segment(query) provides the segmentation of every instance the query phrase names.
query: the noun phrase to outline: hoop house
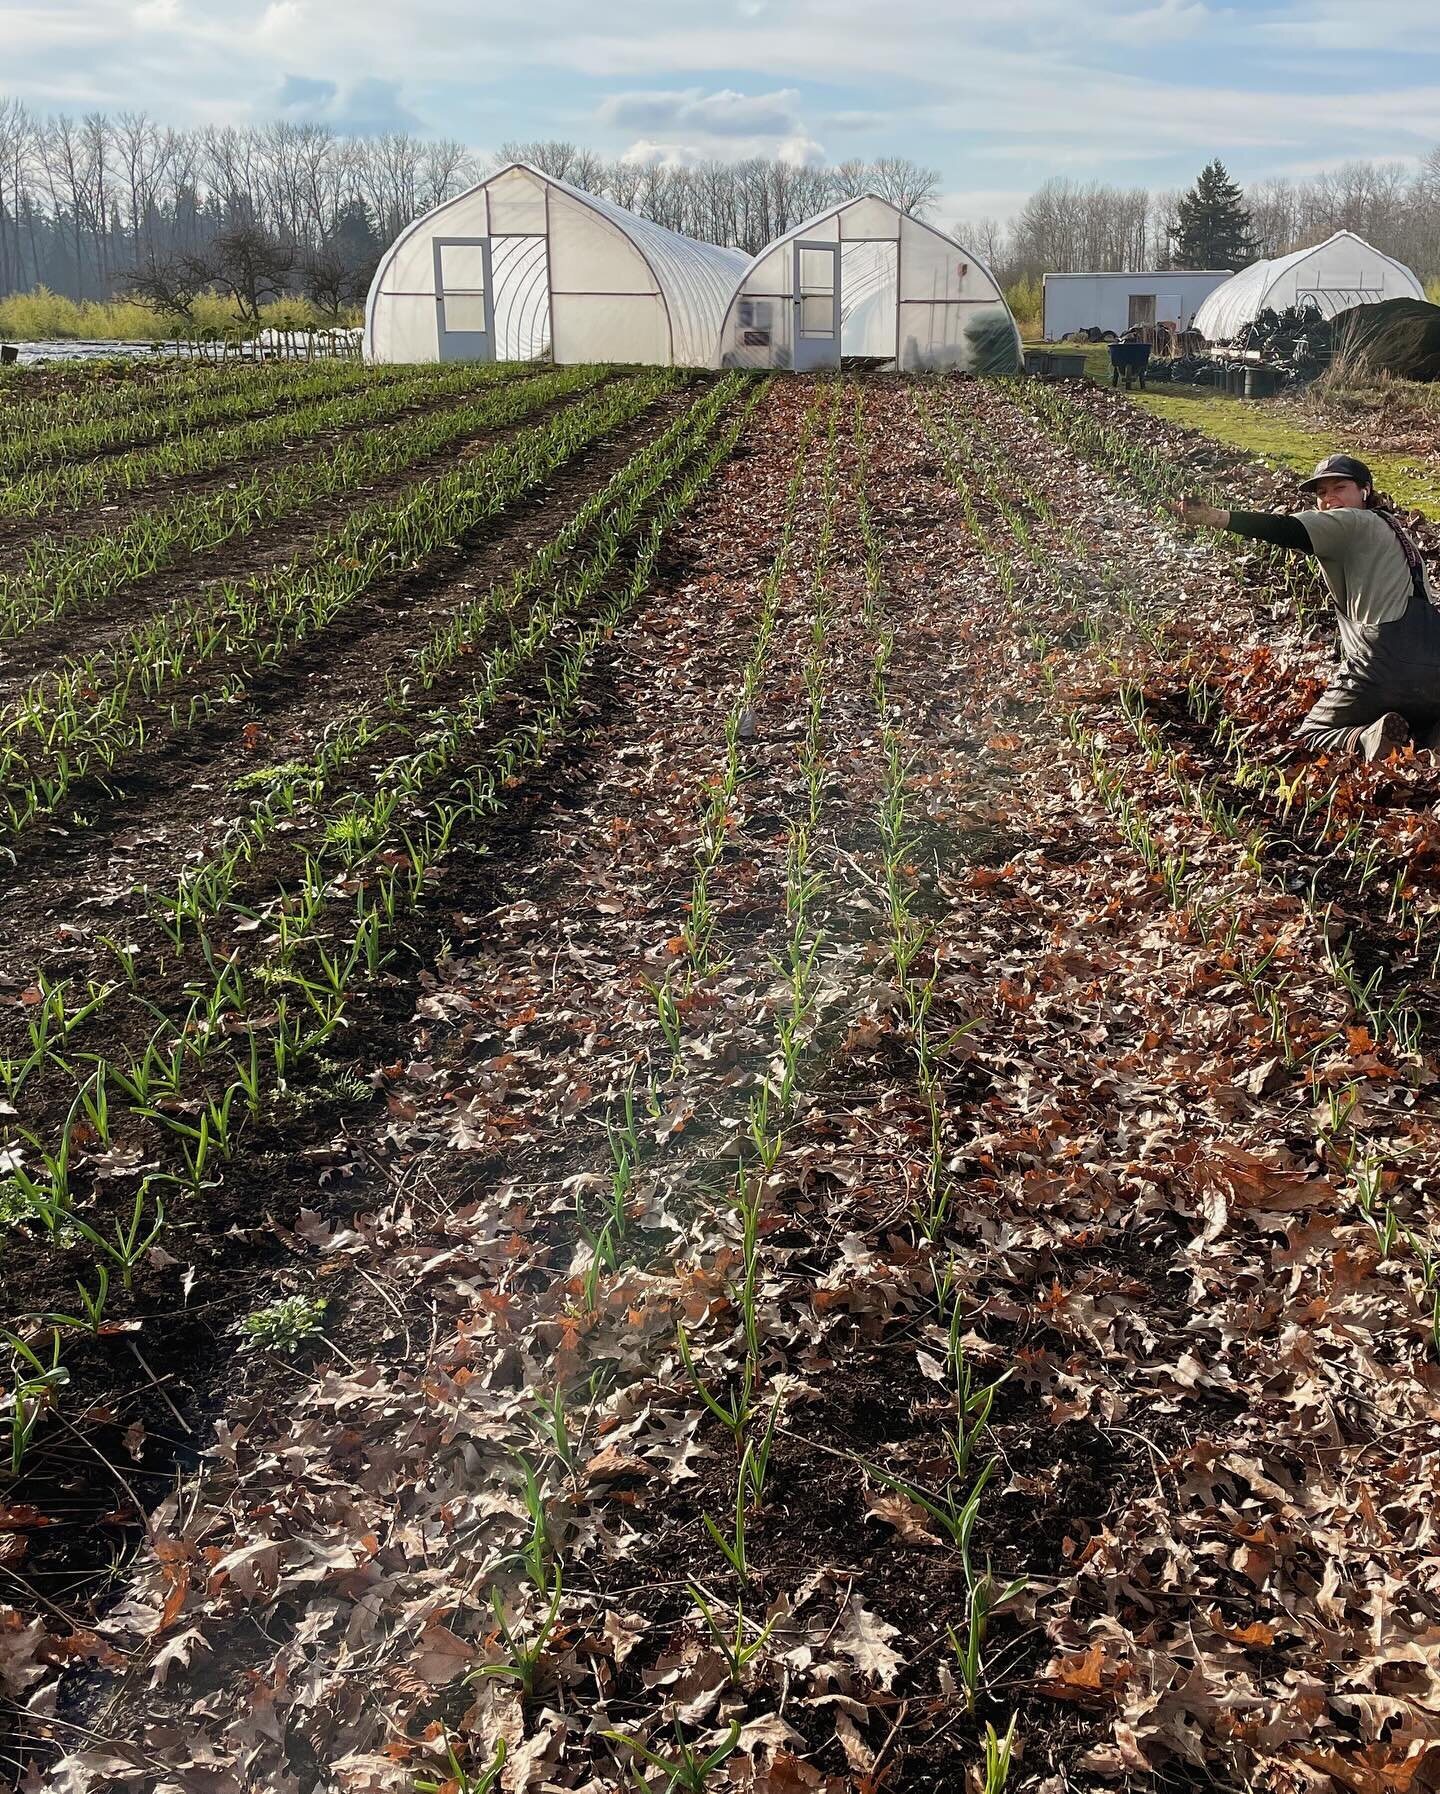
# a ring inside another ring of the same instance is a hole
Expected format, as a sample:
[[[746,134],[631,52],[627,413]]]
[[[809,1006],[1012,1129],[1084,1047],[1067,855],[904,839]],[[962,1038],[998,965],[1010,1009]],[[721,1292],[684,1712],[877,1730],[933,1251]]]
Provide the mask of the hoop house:
[[[1210,342],[1227,342],[1264,310],[1314,305],[1326,319],[1355,306],[1399,298],[1425,299],[1424,288],[1411,270],[1350,231],[1341,230],[1319,244],[1283,257],[1255,262],[1214,290],[1195,313],[1194,326]]]
[[[773,241],[752,260],[737,283],[720,334],[719,362],[721,366],[787,368],[802,371],[839,367],[842,356],[876,357],[904,372],[962,370],[990,373],[1017,372],[1021,361],[1020,336],[999,287],[983,263],[954,238],[873,195],[842,202]]]
[[[382,258],[368,294],[362,352],[373,362],[529,360],[548,354],[558,364],[609,362],[712,367],[721,318],[745,261],[743,253],[695,241],[520,163],[510,165],[409,225]]]

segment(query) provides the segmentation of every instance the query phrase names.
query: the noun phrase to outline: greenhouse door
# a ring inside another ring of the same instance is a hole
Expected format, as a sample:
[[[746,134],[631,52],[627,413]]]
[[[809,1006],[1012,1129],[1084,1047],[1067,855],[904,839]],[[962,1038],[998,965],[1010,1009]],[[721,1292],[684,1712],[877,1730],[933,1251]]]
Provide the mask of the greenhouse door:
[[[839,367],[841,336],[840,275],[840,244],[836,243],[798,241],[794,246],[794,370],[800,372]]]
[[[437,319],[438,360],[442,361],[491,361],[495,360],[493,305],[489,239],[437,239],[433,241]]]

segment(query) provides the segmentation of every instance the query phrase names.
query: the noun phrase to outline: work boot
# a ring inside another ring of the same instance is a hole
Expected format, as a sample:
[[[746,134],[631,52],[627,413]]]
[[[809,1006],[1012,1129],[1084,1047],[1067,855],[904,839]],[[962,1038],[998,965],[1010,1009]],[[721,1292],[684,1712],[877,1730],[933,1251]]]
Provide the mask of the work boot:
[[[1411,742],[1410,728],[1404,718],[1396,712],[1386,712],[1370,725],[1356,732],[1354,739],[1355,750],[1367,761],[1379,761],[1388,758],[1392,752],[1402,749]]]

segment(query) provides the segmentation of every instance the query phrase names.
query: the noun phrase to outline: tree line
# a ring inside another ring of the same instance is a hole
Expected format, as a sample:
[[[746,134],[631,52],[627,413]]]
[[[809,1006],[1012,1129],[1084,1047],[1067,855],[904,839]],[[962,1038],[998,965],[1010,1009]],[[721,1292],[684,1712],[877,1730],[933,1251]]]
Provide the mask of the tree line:
[[[1084,270],[1119,272],[1175,266],[1175,244],[1182,231],[1185,192],[1053,178],[1035,189],[1011,222],[985,217],[957,221],[953,229],[990,265],[1006,286],[1037,280],[1043,273]],[[1410,266],[1423,280],[1440,275],[1440,150],[1439,146],[1415,169],[1396,163],[1347,162],[1333,170],[1302,179],[1266,178],[1239,189],[1248,226],[1239,260],[1282,255],[1317,243],[1337,230],[1348,229]]]
[[[836,199],[876,190],[910,213],[932,207],[939,189],[939,173],[898,156],[817,167],[761,157],[672,167],[659,161],[608,160],[566,141],[513,142],[486,156],[452,139],[422,139],[402,133],[350,137],[322,125],[280,121],[258,128],[173,129],[140,112],[39,118],[16,100],[0,98],[0,294],[43,286],[73,299],[102,299],[129,291],[181,313],[194,291],[217,285],[234,294],[244,310],[277,293],[302,293],[329,311],[362,298],[380,253],[408,222],[511,160],[520,160],[688,235],[752,252]]]
[[[136,292],[161,308],[183,312],[188,294],[218,286],[250,311],[265,297],[298,292],[329,312],[360,301],[382,250],[410,220],[459,192],[505,161],[522,160],[685,234],[752,252],[835,200],[874,190],[912,214],[933,213],[941,185],[938,172],[900,156],[815,166],[761,157],[673,166],[659,161],[608,160],[567,140],[512,142],[484,155],[451,138],[425,139],[401,133],[346,137],[323,125],[278,121],[262,127],[176,130],[141,112],[40,117],[15,100],[0,98],[0,294],[44,286],[76,300]],[[1054,178],[1038,187],[1009,222],[985,217],[952,222],[956,233],[991,266],[1007,289],[1050,271],[1135,269],[1173,265],[1187,196],[1179,192]],[[1305,180],[1263,180],[1239,191],[1247,228],[1235,245],[1255,254],[1278,255],[1348,227],[1427,276],[1440,276],[1440,151],[1437,147],[1419,168],[1353,161]]]

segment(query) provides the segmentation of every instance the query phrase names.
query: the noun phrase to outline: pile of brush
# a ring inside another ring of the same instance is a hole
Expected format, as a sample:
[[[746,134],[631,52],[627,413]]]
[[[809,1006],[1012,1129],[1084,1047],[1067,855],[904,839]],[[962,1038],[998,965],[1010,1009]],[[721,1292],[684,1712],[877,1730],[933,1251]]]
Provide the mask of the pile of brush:
[[[1330,325],[1333,348],[1332,368],[1340,379],[1372,377],[1383,373],[1418,381],[1433,381],[1440,377],[1440,307],[1421,300],[1401,298],[1380,303],[1358,306],[1338,315]]]

